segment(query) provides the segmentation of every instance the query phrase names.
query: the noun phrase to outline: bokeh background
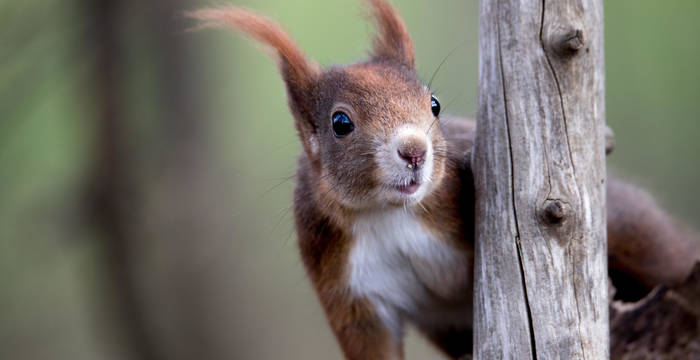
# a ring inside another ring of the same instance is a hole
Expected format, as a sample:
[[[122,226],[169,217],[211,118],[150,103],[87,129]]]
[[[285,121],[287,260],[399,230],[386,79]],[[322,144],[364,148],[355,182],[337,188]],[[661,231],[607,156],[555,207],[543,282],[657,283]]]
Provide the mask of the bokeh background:
[[[22,360],[65,359],[332,359],[341,357],[298,258],[290,208],[295,159],[300,150],[286,106],[284,90],[273,63],[247,41],[222,31],[188,32],[194,24],[181,13],[210,3],[181,0],[1,0],[0,5],[0,359]],[[700,1],[617,0],[604,2],[607,81],[607,122],[615,131],[617,148],[607,161],[611,169],[649,188],[669,211],[691,227],[700,225],[699,165],[700,145]],[[472,116],[476,110],[478,3],[473,0],[396,1],[415,39],[420,74],[427,80],[444,57],[456,48],[433,82],[447,112]],[[236,0],[236,4],[253,7],[280,20],[310,56],[323,64],[349,63],[365,56],[372,28],[362,19],[359,0]],[[407,359],[441,358],[411,330],[407,343]]]

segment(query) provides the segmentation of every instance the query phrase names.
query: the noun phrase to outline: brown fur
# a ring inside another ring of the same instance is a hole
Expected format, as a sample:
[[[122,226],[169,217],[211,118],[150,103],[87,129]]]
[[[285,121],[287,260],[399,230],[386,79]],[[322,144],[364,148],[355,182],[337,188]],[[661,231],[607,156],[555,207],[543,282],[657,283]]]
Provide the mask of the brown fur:
[[[309,60],[284,30],[273,21],[248,9],[231,6],[226,6],[221,8],[203,9],[188,13],[189,16],[201,21],[204,27],[227,27],[245,33],[274,50],[273,56],[277,61],[281,74],[286,84],[290,108],[296,119],[295,124],[304,148],[307,153],[311,153],[310,145],[307,141],[314,129],[314,125],[307,120],[312,118],[311,113],[313,109],[313,92],[320,73],[320,67],[314,62]]]
[[[348,296],[346,287],[344,270],[352,242],[350,235],[344,229],[342,221],[335,220],[338,208],[333,201],[328,201],[323,191],[318,191],[318,179],[307,158],[303,155],[299,161],[298,171],[299,185],[295,190],[295,222],[302,258],[328,319],[330,325],[348,359],[389,359],[391,354],[400,352],[400,347],[396,344],[392,343],[386,330],[381,324],[370,304],[362,300],[355,300]],[[331,206],[324,207],[324,203]]]
[[[613,177],[609,177],[607,188],[608,235],[610,266],[626,273],[649,288],[659,284],[675,285],[681,283],[690,272],[700,253],[700,245],[696,236],[678,224],[662,211],[649,194],[636,186],[625,183]]]
[[[376,59],[391,59],[410,68],[414,68],[415,64],[414,46],[409,33],[403,21],[398,13],[389,3],[384,0],[366,0],[372,12],[372,16],[379,33],[377,37],[375,37],[372,57]]]
[[[436,240],[448,245],[463,257],[462,265],[447,269],[419,257],[407,259],[420,282],[442,308],[471,307],[474,217],[474,191],[469,156],[474,141],[475,125],[473,121],[443,118],[436,127],[430,108],[430,92],[419,80],[415,71],[413,43],[403,22],[393,7],[384,0],[367,0],[378,31],[369,61],[321,70],[316,64],[307,59],[285,32],[273,22],[249,10],[235,7],[201,10],[190,14],[207,25],[231,27],[248,34],[273,49],[287,87],[289,102],[304,150],[299,159],[294,202],[295,222],[302,259],[346,359],[401,359],[403,355],[400,339],[393,338],[369,299],[354,297],[349,286],[348,266],[350,254],[356,241],[352,231],[355,220],[368,209],[397,207],[403,204],[384,200],[380,196],[387,186],[383,182],[383,169],[373,161],[378,144],[391,141],[391,135],[403,125],[411,124],[424,129],[434,151],[433,188],[418,204],[411,205],[422,228]],[[608,186],[609,215],[608,219],[611,263],[650,286],[660,283],[672,284],[684,277],[697,253],[694,238],[678,229],[643,192],[613,179]],[[416,321],[416,325],[429,340],[451,357],[457,358],[471,351],[471,327],[437,326]],[[346,112],[357,127],[348,137],[333,137],[331,116],[336,111]],[[423,145],[412,143],[406,146],[416,149]],[[438,310],[427,308],[426,313]]]

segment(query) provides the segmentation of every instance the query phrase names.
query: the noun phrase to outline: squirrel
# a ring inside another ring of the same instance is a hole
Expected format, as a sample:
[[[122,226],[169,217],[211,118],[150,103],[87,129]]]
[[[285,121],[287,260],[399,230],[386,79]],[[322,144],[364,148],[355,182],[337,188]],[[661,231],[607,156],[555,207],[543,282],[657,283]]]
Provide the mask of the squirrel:
[[[377,31],[368,60],[345,66],[322,68],[307,57],[277,23],[248,9],[232,6],[202,9],[189,14],[205,26],[226,27],[245,33],[271,49],[286,87],[289,105],[303,150],[298,162],[294,202],[295,226],[302,260],[332,329],[347,359],[403,359],[402,341],[405,323],[411,323],[433,344],[451,358],[459,358],[472,352],[472,315],[474,228],[474,191],[470,160],[476,126],[474,121],[440,114],[440,103],[416,73],[413,42],[399,13],[385,0],[366,0]],[[607,181],[609,265],[650,288],[658,284],[673,285],[683,280],[700,254],[695,236],[676,225],[643,190],[611,177]]]

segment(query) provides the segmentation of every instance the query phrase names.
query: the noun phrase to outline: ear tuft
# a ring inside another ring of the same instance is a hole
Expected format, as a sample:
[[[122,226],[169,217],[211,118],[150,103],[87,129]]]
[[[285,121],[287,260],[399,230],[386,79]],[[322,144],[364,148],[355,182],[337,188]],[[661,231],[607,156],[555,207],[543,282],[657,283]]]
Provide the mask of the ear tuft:
[[[411,68],[415,67],[415,53],[414,46],[405,24],[398,12],[387,0],[365,0],[370,7],[372,17],[377,28],[378,33],[374,40],[372,55],[374,59],[388,59],[396,61]]]
[[[287,89],[289,106],[295,118],[295,124],[304,148],[311,158],[315,158],[311,142],[316,129],[313,116],[315,102],[314,98],[318,82],[321,76],[321,68],[314,62],[309,60],[285,31],[276,23],[268,18],[248,9],[232,6],[204,9],[185,14],[202,22],[201,28],[212,27],[224,27],[243,32],[258,41],[274,49],[273,55],[277,60],[279,68]]]
[[[226,6],[218,8],[203,9],[188,13],[187,15],[203,22],[202,27],[226,27],[246,33],[256,40],[273,48],[277,53],[282,66],[298,73],[297,75],[304,78],[312,77],[318,74],[319,70],[318,65],[308,59],[291,38],[279,25],[272,20],[249,9],[232,6]]]

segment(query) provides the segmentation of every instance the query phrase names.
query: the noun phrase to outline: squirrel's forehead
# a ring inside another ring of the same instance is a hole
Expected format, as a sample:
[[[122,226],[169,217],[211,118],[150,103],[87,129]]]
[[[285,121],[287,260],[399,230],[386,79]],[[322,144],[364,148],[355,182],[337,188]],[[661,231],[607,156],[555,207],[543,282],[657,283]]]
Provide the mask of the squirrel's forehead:
[[[373,64],[360,64],[332,70],[328,75],[327,88],[327,94],[333,94],[342,101],[356,101],[368,105],[376,102],[380,104],[387,99],[400,99],[402,103],[408,103],[412,100],[423,102],[423,98],[430,93],[429,89],[419,81],[413,70],[404,70],[393,67]]]

